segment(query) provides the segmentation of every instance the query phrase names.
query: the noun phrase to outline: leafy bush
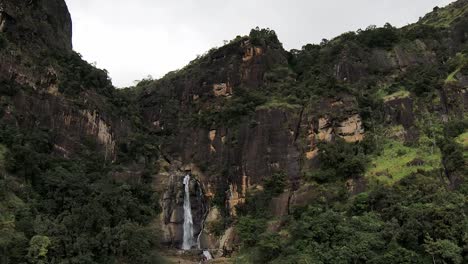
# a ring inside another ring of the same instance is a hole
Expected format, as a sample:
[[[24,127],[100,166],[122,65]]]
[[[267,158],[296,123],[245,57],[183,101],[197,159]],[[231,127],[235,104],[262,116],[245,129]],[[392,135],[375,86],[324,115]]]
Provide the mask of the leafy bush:
[[[287,185],[287,181],[286,174],[283,172],[276,172],[278,173],[273,173],[272,177],[264,180],[264,189],[265,191],[268,195],[273,197],[278,195],[282,193]]]
[[[437,65],[425,64],[411,67],[405,75],[400,80],[404,87],[413,92],[419,96],[423,96],[431,93],[441,88],[442,84],[443,74],[443,70],[439,69]]]
[[[465,132],[468,128],[468,120],[452,120],[445,124],[444,131],[444,136],[448,137],[449,138],[454,138]]]
[[[413,25],[403,29],[402,34],[402,38],[405,39],[413,41],[417,39],[436,39],[440,37],[440,31],[437,30],[434,26],[422,24],[417,24]]]
[[[212,222],[208,225],[208,230],[216,236],[220,236],[224,233],[225,229],[225,224],[223,220],[218,221]]]
[[[461,181],[460,177],[466,176],[467,169],[465,164],[463,147],[459,144],[452,138],[446,138],[438,140],[438,145],[441,150],[442,156],[442,163],[446,175],[453,184],[458,185]]]
[[[261,234],[265,231],[266,225],[266,221],[263,219],[254,218],[249,216],[240,217],[236,226],[236,229],[242,242],[245,247],[250,247],[254,246],[258,243]]]
[[[318,146],[319,151],[318,158],[320,165],[320,170],[310,173],[309,177],[317,181],[324,182],[355,178],[363,175],[367,165],[368,159],[364,154],[360,145],[347,143],[340,138],[337,138],[335,142],[328,143],[324,142],[320,143]]]
[[[259,252],[256,263],[372,263],[376,264],[405,263],[431,263],[434,259],[439,262],[452,263],[460,263],[464,262],[462,249],[465,244],[465,231],[467,222],[465,196],[461,193],[447,191],[436,174],[428,173],[427,175],[415,174],[406,178],[392,186],[378,186],[347,201],[322,204],[317,202],[299,209],[283,224],[287,225],[278,234],[264,233],[256,240],[253,236],[249,238],[255,248],[250,248],[250,252]],[[255,224],[247,220],[245,232],[253,230]]]
[[[221,109],[211,109],[203,110],[193,115],[190,121],[191,125],[203,127],[210,127],[213,125],[224,125],[230,127],[237,125],[243,118],[255,112],[256,107],[267,102],[265,97],[260,91],[251,91],[241,87],[236,90],[235,96],[226,102]]]
[[[427,253],[431,255],[434,261],[438,260],[442,263],[451,263],[458,264],[463,262],[461,254],[463,250],[455,243],[449,240],[439,240],[435,241],[428,237],[424,246]]]
[[[279,41],[275,31],[268,28],[264,28],[260,29],[259,27],[255,27],[257,28],[251,30],[249,36],[253,45],[262,46],[271,45],[275,47],[279,47],[282,45]]]
[[[110,167],[91,145],[87,147],[85,139],[83,150],[71,158],[65,160],[52,155],[53,146],[51,142],[52,133],[46,130],[32,129],[27,131],[19,130],[15,125],[0,123],[0,143],[8,149],[9,155],[5,161],[9,177],[14,184],[2,184],[7,181],[1,180],[0,196],[15,197],[16,204],[12,204],[7,208],[14,208],[14,217],[8,220],[12,225],[8,232],[9,239],[0,238],[1,250],[8,249],[4,257],[12,263],[67,261],[79,263],[112,263],[116,258],[127,259],[141,263],[156,263],[157,256],[151,253],[157,245],[157,233],[146,227],[160,210],[157,195],[146,182],[132,185],[114,182],[109,176]],[[3,198],[0,203],[3,214]],[[0,217],[0,224],[5,220]],[[29,239],[30,245],[26,244]]]
[[[99,93],[108,96],[112,95],[114,89],[110,79],[106,70],[97,69],[83,60],[80,54],[73,52],[74,53],[59,55],[56,59],[61,67],[62,71],[59,77],[59,91],[66,94],[73,95],[79,94],[80,92],[93,89]]]
[[[397,29],[388,23],[381,28],[377,28],[376,26],[370,26],[364,30],[360,30],[356,33],[358,33],[357,38],[359,42],[370,48],[374,48],[378,47],[383,48],[389,48],[399,41],[399,33]]]

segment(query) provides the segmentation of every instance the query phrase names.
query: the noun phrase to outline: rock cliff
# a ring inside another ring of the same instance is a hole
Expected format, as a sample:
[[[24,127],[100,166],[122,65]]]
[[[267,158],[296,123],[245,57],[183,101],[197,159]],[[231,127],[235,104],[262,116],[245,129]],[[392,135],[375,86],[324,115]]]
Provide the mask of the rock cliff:
[[[435,145],[434,127],[441,127],[449,121],[465,119],[468,104],[467,13],[463,12],[447,23],[441,11],[435,11],[417,23],[400,29],[387,25],[383,28],[371,28],[355,33],[348,33],[318,45],[306,45],[300,50],[285,51],[273,30],[255,28],[248,36],[238,37],[223,47],[211,50],[182,69],[168,74],[159,80],[142,82],[130,90],[118,91],[111,84],[106,72],[96,69],[85,62],[72,49],[70,15],[63,0],[0,0],[0,99],[2,104],[1,121],[23,130],[42,129],[51,135],[54,154],[67,159],[77,155],[85,144],[95,145],[95,155],[116,166],[109,176],[117,182],[146,183],[160,194],[161,214],[154,221],[161,230],[160,242],[167,247],[181,248],[183,233],[183,176],[191,174],[190,190],[195,237],[200,238],[200,247],[218,250],[218,256],[226,255],[235,250],[238,242],[235,226],[238,212],[252,195],[269,191],[270,181],[279,175],[285,176],[281,191],[266,207],[276,220],[268,229],[278,230],[283,216],[291,215],[294,209],[319,202],[324,197],[352,196],[365,191],[368,183],[377,180],[366,176],[365,171],[349,172],[339,184],[347,191],[323,194],[320,188],[321,179],[310,180],[310,174],[323,168],[321,144],[344,144],[352,149],[342,162],[360,155],[353,146],[383,148],[378,142],[390,139],[409,146],[420,144]],[[372,156],[376,161],[370,166],[387,181],[393,181],[387,170],[380,170],[377,157]],[[449,7],[466,10],[467,1],[458,1]],[[425,161],[416,156],[414,164],[421,170]],[[449,179],[458,184],[459,179]]]
[[[429,67],[440,67],[441,56],[455,56],[466,44],[459,27],[466,19],[466,15],[444,28],[435,29],[437,37],[429,38],[419,33],[418,23],[399,30],[386,25],[385,34],[408,34],[406,41],[391,40],[390,44],[361,44],[360,36],[344,35],[320,46],[305,46],[302,51],[285,51],[275,35],[268,35],[260,40],[255,36],[263,31],[253,31],[249,37],[237,38],[227,45],[209,52],[179,71],[173,72],[159,80],[144,84],[139,100],[144,121],[154,132],[171,134],[170,139],[163,142],[163,148],[171,159],[193,168],[203,187],[209,201],[222,196],[223,204],[230,216],[236,216],[236,208],[244,203],[248,194],[263,189],[264,181],[279,173],[286,173],[288,181],[287,188],[289,193],[282,199],[277,199],[273,206],[275,214],[284,215],[291,208],[304,205],[315,200],[314,187],[302,186],[304,172],[320,167],[318,143],[323,142],[333,142],[340,138],[349,143],[362,142],[368,137],[374,138],[376,134],[374,121],[385,127],[403,127],[397,136],[408,143],[419,141],[421,126],[420,121],[426,113],[432,113],[440,121],[466,112],[466,84],[463,84],[464,75],[438,86],[431,103],[421,99],[421,93],[395,86],[412,78],[413,71],[425,65]],[[326,63],[318,64],[320,76],[331,76],[322,86],[324,90],[348,87],[329,95],[324,95],[317,100],[290,102],[275,95],[307,84],[306,75],[315,73],[287,72],[292,68],[299,68],[304,56],[316,56],[312,60],[324,60],[325,56],[333,56]],[[366,179],[351,179],[345,183],[350,193],[358,193],[365,190]],[[373,88],[385,92],[369,106],[365,93],[371,93]],[[252,108],[245,110],[254,100],[259,100]],[[258,94],[264,95],[267,99],[257,98]],[[238,109],[229,109],[233,104]],[[365,32],[375,32],[372,28]]]
[[[112,160],[116,158],[117,133],[126,134],[129,129],[128,122],[109,110],[109,95],[102,92],[110,82],[102,71],[95,70],[72,51],[72,22],[65,2],[60,0],[47,1],[43,0],[32,1],[0,1],[0,16],[1,26],[0,33],[5,43],[5,47],[0,50],[0,78],[2,98],[8,110],[4,118],[26,129],[36,127],[41,127],[54,131],[56,139],[54,143],[55,149],[65,157],[76,152],[86,137],[93,138],[101,147],[106,159]],[[71,79],[78,84],[79,89],[69,88]],[[91,83],[84,80],[89,77],[96,78],[97,82]],[[94,73],[97,77],[86,76]]]

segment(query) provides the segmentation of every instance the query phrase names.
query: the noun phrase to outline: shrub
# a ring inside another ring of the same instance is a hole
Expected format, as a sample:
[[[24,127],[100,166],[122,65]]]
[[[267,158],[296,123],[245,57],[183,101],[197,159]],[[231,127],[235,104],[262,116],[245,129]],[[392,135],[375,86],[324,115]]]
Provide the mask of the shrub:
[[[370,26],[364,30],[359,30],[357,39],[361,43],[366,46],[370,48],[374,48],[378,47],[383,48],[389,48],[399,41],[399,37],[398,30],[390,24],[388,22],[384,27],[378,28],[375,26]]]
[[[93,89],[99,93],[105,95],[111,95],[113,91],[113,87],[107,71],[105,70],[98,69],[84,61],[79,53],[73,53],[62,55],[57,57],[57,61],[61,67],[62,71],[59,77],[59,91],[66,94],[76,95],[81,92],[89,89]]]
[[[404,87],[413,92],[419,96],[423,96],[435,91],[441,87],[441,83],[443,72],[436,65],[428,64],[423,65],[419,65],[411,67],[405,75],[400,80]]]
[[[466,129],[468,129],[468,121],[466,120],[452,120],[446,124],[444,128],[444,132],[445,136],[450,138],[454,138],[465,132]]]
[[[260,29],[259,27],[255,27],[257,28],[251,30],[249,36],[253,45],[264,46],[268,45],[272,45],[277,47],[281,47],[281,43],[279,41],[275,31],[268,28],[264,29],[266,28]]]
[[[239,218],[239,220],[236,226],[239,236],[243,243],[244,247],[250,247],[254,246],[258,243],[261,234],[265,231],[266,227],[266,221],[262,219],[255,218],[250,216],[244,216]]]
[[[269,196],[276,196],[282,193],[283,193],[284,189],[287,185],[287,181],[286,174],[283,172],[277,172],[279,173],[274,173],[271,178],[268,178],[264,180],[264,186],[265,192],[269,194]]]
[[[319,152],[318,158],[320,163],[320,170],[316,173],[312,174],[312,177],[319,181],[331,181],[351,178],[355,178],[362,175],[364,173],[368,159],[364,154],[359,144],[353,144],[347,143],[339,137],[335,142],[328,143],[324,142],[318,144]]]

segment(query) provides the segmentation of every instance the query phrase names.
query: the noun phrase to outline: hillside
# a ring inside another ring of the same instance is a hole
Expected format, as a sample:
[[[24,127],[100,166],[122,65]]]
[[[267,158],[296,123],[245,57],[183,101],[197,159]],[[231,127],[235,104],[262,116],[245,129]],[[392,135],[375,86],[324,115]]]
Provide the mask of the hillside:
[[[63,0],[4,1],[0,2],[0,163],[0,263],[162,263],[181,260],[198,263],[204,250],[210,251],[217,261],[237,263],[464,263],[468,261],[467,109],[468,103],[468,0],[459,0],[446,7],[436,8],[416,23],[398,29],[389,24],[346,33],[317,45],[309,44],[298,50],[286,51],[273,30],[255,28],[246,36],[238,36],[223,47],[212,49],[183,68],[156,80],[144,80],[134,87],[120,90],[113,87],[107,73],[88,64],[71,47],[71,18]]]

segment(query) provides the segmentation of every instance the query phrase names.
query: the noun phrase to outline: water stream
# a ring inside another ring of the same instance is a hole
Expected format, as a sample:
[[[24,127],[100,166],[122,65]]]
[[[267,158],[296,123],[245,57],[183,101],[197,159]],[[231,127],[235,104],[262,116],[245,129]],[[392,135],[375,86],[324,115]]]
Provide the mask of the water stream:
[[[184,210],[183,236],[183,240],[182,249],[185,250],[191,250],[194,245],[194,239],[193,220],[191,208],[190,195],[190,175],[188,174],[184,177],[183,181],[185,193],[184,196],[184,202],[183,206]],[[211,253],[207,250],[203,250],[203,255],[205,260],[209,260],[213,259]],[[198,249],[201,249],[200,244],[200,237],[202,232],[198,236],[196,245]],[[203,229],[203,223],[202,226]]]
[[[191,209],[190,198],[190,175],[187,174],[184,178],[183,182],[185,190],[183,209],[184,207],[184,212],[183,235],[183,240],[182,249],[185,250],[189,250],[192,248],[193,244],[194,231],[193,230],[193,221]]]

